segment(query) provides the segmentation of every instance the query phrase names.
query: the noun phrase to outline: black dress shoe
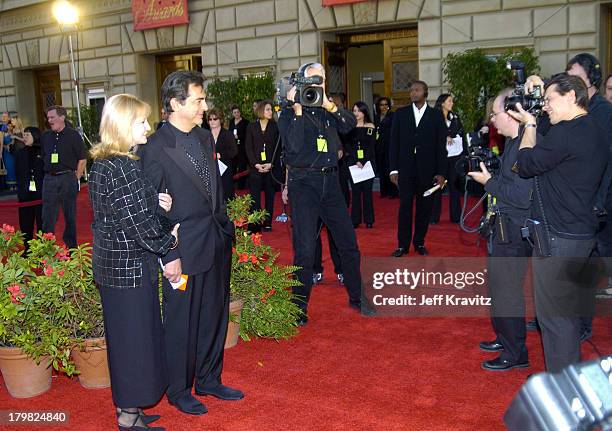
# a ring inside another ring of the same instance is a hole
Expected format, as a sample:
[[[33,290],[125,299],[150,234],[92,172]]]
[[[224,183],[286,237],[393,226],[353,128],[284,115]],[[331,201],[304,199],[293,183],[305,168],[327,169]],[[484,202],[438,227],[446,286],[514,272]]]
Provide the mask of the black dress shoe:
[[[492,340],[494,341],[483,341],[479,343],[479,346],[481,350],[491,352],[503,351],[504,349],[502,344],[496,340]]]
[[[268,232],[272,231],[272,226],[268,225],[264,226],[263,225],[263,230],[264,232]]]
[[[428,223],[431,225],[435,225],[439,223],[439,221],[433,220],[432,220]]]
[[[421,245],[419,246],[415,246],[415,251],[419,254],[423,256],[425,256],[429,255],[428,250],[424,247],[426,246]]]
[[[201,390],[195,389],[195,394],[202,396],[213,396],[219,399],[223,400],[227,400],[231,401],[240,400],[244,398],[243,392],[237,389],[234,389],[224,385],[220,384],[218,386],[210,388],[205,390]]]
[[[138,409],[140,417],[144,423],[148,425],[149,424],[154,422],[160,419],[162,417],[159,415],[146,415],[142,409]],[[118,408],[117,407],[116,412],[117,417],[119,417],[121,410],[122,409]]]
[[[498,357],[498,358],[488,361],[484,361],[481,366],[483,369],[493,371],[506,371],[515,368],[525,368],[529,367],[529,362],[526,360],[522,361],[514,362]]]
[[[178,410],[184,413],[192,415],[203,415],[208,411],[204,404],[198,400],[190,393],[183,395],[174,400],[169,400],[170,404],[175,406]]]
[[[532,332],[538,331],[539,330],[539,326],[537,322],[537,320],[533,319],[535,320],[531,320],[526,323],[526,330]]]
[[[305,326],[308,322],[308,316],[304,314],[297,318],[296,322],[297,326]]]
[[[403,247],[399,247],[393,252],[392,252],[391,256],[396,257],[400,257],[403,255],[408,254],[408,249],[407,249]]]
[[[354,223],[353,225],[354,229],[357,229],[360,225],[360,223]]]
[[[371,223],[366,223],[366,227],[367,229],[371,229],[373,228],[373,224]]]

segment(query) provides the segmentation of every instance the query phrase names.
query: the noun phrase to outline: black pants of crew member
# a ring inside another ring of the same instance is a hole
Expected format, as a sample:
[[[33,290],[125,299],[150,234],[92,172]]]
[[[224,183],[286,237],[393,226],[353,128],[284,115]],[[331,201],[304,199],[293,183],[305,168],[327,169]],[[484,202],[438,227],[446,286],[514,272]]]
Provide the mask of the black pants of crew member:
[[[360,254],[355,234],[347,208],[342,196],[336,171],[328,173],[323,173],[319,171],[299,170],[289,168],[288,191],[292,214],[292,237],[294,253],[294,264],[302,269],[297,271],[297,276],[302,285],[293,288],[293,292],[301,297],[298,304],[306,313],[312,286],[312,278],[315,254],[316,239],[318,234],[318,221],[320,217],[331,233],[337,245],[350,302],[357,303],[361,300]]]
[[[314,273],[323,273],[324,269],[322,263],[322,243],[321,234],[323,225],[323,221],[319,218],[318,230],[318,234],[315,252],[315,258],[313,270]],[[327,235],[330,254],[333,263],[334,269],[335,274],[343,274],[339,253],[331,232],[327,229]]]
[[[241,142],[237,145],[238,149],[238,153],[235,159],[235,174],[243,172],[248,171],[248,160],[244,143]],[[239,178],[236,185],[237,189],[240,190],[247,188],[247,180],[250,176],[246,175]]]
[[[372,179],[356,183],[351,182],[352,192],[351,219],[354,225],[360,224],[362,221],[368,224],[374,224],[374,211],[372,190],[374,179]]]
[[[589,256],[595,245],[595,240],[572,240],[551,236],[551,257],[540,257],[533,259],[534,293],[537,319],[540,327],[547,370],[552,373],[559,372],[568,365],[579,362],[581,358],[580,350],[581,316],[591,315],[594,306],[595,292]]]
[[[461,192],[461,178],[457,173],[455,168],[456,162],[463,156],[460,155],[447,158],[446,174],[445,177],[448,180],[447,187],[449,195],[449,218],[452,223],[459,223],[461,212],[461,206],[460,202]],[[431,217],[431,222],[439,222],[441,213],[441,199],[442,193],[436,192],[433,196],[433,205]]]
[[[232,171],[234,170],[229,166],[221,177],[224,201],[226,202],[231,199],[235,196],[235,191]]]
[[[520,224],[507,219],[506,228],[506,239],[501,239],[496,228],[489,240],[488,279],[489,293],[492,305],[491,312],[491,320],[497,339],[505,348],[500,357],[514,363],[528,361],[528,354],[526,346],[525,300],[523,287],[531,250],[528,242],[522,239],[520,233]]]
[[[190,393],[195,380],[196,390],[205,390],[221,384],[221,375],[223,366],[224,346],[227,330],[229,311],[229,277],[231,253],[231,242],[218,231],[215,240],[215,259],[210,270],[204,273],[189,275],[186,290],[173,290],[167,279],[163,279],[163,318],[169,381],[167,397],[172,402],[186,393]]]
[[[398,230],[397,234],[398,242],[398,247],[409,249],[411,241],[415,247],[424,245],[425,237],[427,233],[433,202],[432,196],[423,197],[423,193],[433,185],[429,184],[421,184],[416,177],[405,176],[399,173],[399,191],[400,203],[398,219]],[[416,214],[414,217],[414,234],[413,231],[413,203],[416,198]]]
[[[384,143],[380,139],[376,144],[377,146],[376,159],[378,171],[377,172],[379,178],[380,190],[380,197],[398,197],[398,188],[390,181],[389,172],[389,154],[388,143]]]
[[[346,203],[347,209],[350,205],[351,199],[349,184],[350,180],[350,172],[345,160],[343,159],[338,160],[338,177],[342,194]]]
[[[43,205],[42,212],[42,230],[46,233],[55,233],[55,228],[58,217],[60,204],[61,205],[64,218],[65,226],[63,236],[63,240],[67,247],[72,248],[77,247],[76,216],[76,203],[79,185],[76,176],[72,171],[61,175],[53,176],[49,174],[45,175],[43,183],[42,198]]]
[[[24,233],[24,244],[26,251],[28,248],[28,241],[34,238],[34,233],[38,230],[42,230],[42,204],[23,207],[18,208],[20,231]]]
[[[275,188],[274,181],[270,172],[263,174],[254,169],[251,169],[249,177],[249,183],[250,193],[254,201],[254,209],[257,210],[261,209],[261,192],[264,191],[265,197],[265,208],[268,213],[264,221],[264,226],[271,226],[274,208]]]

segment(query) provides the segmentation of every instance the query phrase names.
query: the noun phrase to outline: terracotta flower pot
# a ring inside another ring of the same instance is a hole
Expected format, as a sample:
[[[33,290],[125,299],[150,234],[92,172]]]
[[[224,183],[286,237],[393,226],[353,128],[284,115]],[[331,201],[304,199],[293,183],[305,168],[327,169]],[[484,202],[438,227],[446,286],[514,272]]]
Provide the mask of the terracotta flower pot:
[[[240,327],[239,323],[243,306],[243,300],[238,300],[234,301],[231,301],[229,307],[230,316],[235,314],[236,318],[236,323],[230,319],[228,323],[228,328],[224,348],[227,349],[235,346],[238,342]]]
[[[79,381],[82,386],[89,389],[106,388],[110,386],[110,378],[108,366],[107,351],[105,338],[85,339],[82,348],[75,347],[71,353],[77,369],[80,373],[78,376]]]
[[[51,386],[52,376],[52,369],[48,357],[42,357],[38,366],[35,361],[23,353],[20,348],[8,347],[0,347],[0,370],[9,393],[12,397],[19,398],[27,398],[39,395],[49,390]]]

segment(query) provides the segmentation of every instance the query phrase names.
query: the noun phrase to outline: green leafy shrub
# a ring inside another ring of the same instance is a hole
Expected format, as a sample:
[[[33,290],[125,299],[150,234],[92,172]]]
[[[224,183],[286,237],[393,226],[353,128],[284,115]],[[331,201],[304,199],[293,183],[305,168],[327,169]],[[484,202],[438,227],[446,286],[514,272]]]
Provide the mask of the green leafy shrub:
[[[207,85],[207,95],[212,104],[223,111],[228,118],[231,114],[230,107],[235,104],[239,107],[243,117],[249,120],[254,120],[252,106],[254,101],[260,99],[272,99],[276,91],[274,78],[271,73],[267,73],[262,76],[254,76],[234,77],[222,80],[217,77]]]

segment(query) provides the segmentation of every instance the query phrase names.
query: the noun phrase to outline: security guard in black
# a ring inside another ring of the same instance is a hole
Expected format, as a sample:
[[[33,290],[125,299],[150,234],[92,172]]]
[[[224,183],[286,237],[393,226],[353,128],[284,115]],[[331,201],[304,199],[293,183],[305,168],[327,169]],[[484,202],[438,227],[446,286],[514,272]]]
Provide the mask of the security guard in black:
[[[54,175],[71,171],[75,172],[79,161],[87,158],[86,148],[80,135],[76,130],[69,127],[64,127],[61,131],[57,132],[51,130],[45,131],[41,137],[42,154],[44,165],[44,172]]]

